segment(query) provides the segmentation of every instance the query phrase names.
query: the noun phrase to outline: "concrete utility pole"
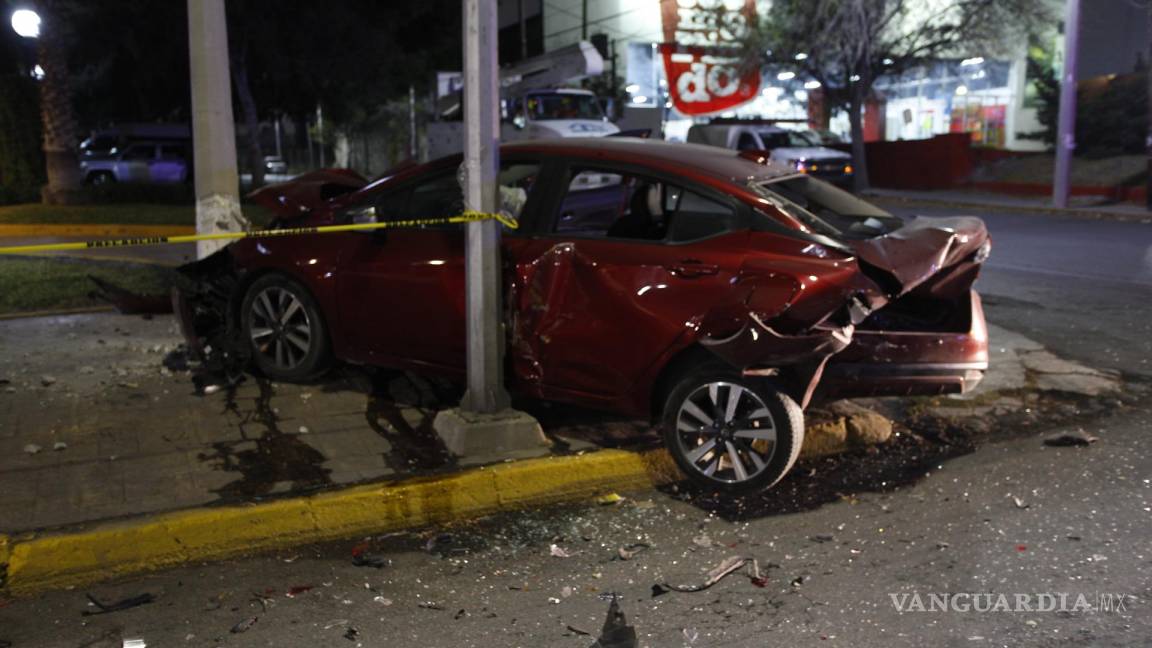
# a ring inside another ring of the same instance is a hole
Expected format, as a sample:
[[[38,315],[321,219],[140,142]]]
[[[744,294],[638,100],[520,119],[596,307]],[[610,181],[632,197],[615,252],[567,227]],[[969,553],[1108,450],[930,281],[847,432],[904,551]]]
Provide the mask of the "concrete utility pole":
[[[1072,158],[1075,146],[1075,131],[1077,92],[1077,69],[1079,30],[1080,0],[1066,0],[1066,10],[1064,24],[1064,61],[1061,76],[1061,82],[1059,112],[1052,200],[1054,206],[1060,208],[1067,207],[1069,192],[1069,180]]]
[[[1145,188],[1146,196],[1146,208],[1152,212],[1152,0],[1148,0],[1147,31],[1146,35],[1148,46],[1145,71],[1146,75],[1148,110],[1148,119],[1146,139],[1147,169],[1147,176]]]
[[[538,423],[528,415],[510,409],[510,398],[504,387],[504,330],[501,291],[502,280],[500,226],[495,219],[466,223],[465,257],[467,388],[459,409],[439,412],[433,426],[443,439],[448,450],[467,461],[492,460],[511,452],[537,454],[547,451],[548,444]],[[462,179],[466,208],[487,213],[496,212],[499,166],[499,89],[497,59],[497,4],[489,0],[464,0],[464,158]]]
[[[196,230],[198,234],[244,231],[249,226],[240,209],[239,184],[229,70],[228,44],[224,0],[188,0],[189,41],[195,172],[196,210]],[[197,256],[202,259],[228,244],[223,241],[203,241],[197,243]]]

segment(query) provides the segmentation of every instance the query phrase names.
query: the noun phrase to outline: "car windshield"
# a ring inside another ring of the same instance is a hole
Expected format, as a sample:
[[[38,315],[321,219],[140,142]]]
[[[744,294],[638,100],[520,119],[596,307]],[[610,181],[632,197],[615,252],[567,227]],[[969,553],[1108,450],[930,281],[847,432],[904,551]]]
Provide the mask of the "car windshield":
[[[792,148],[821,146],[819,139],[815,134],[809,131],[761,131],[759,134],[766,148],[770,150],[777,148]]]
[[[601,120],[604,114],[598,101],[594,95],[559,93],[534,94],[527,97],[528,118],[535,121],[584,119],[589,120]]]
[[[901,219],[828,183],[803,174],[799,174],[752,184],[752,188],[775,206],[796,219],[816,233],[840,239],[863,239],[883,235],[900,227],[904,223]]]

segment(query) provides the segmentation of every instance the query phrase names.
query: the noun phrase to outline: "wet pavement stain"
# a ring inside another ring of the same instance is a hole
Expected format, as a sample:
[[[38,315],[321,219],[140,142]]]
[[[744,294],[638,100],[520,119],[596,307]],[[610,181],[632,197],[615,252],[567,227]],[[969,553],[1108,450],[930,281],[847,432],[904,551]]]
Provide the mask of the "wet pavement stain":
[[[456,388],[447,384],[440,384],[408,373],[392,372],[379,372],[373,378],[365,414],[366,421],[370,428],[389,443],[390,450],[382,454],[384,462],[393,470],[399,472],[436,470],[454,465],[454,460],[433,428],[433,422],[438,411],[459,399]]]
[[[270,404],[273,394],[272,384],[264,378],[255,378],[259,391],[252,410],[244,410],[237,401],[235,387],[227,388],[225,412],[237,417],[242,439],[212,443],[214,453],[202,453],[197,456],[202,461],[215,461],[218,470],[240,473],[239,479],[213,490],[223,502],[244,501],[272,494],[280,484],[290,484],[286,491],[294,493],[313,490],[331,485],[330,470],[323,467],[327,457],[295,435],[283,432],[279,427],[279,418]]]

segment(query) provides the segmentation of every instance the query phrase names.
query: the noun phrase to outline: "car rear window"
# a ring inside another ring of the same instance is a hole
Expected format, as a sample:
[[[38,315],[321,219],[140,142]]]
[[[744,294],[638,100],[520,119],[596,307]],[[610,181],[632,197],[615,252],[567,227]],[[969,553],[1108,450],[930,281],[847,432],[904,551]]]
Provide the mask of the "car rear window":
[[[899,228],[903,223],[901,219],[853,195],[817,178],[802,174],[797,174],[755,183],[751,185],[757,193],[816,233],[840,239],[864,239],[882,235]]]

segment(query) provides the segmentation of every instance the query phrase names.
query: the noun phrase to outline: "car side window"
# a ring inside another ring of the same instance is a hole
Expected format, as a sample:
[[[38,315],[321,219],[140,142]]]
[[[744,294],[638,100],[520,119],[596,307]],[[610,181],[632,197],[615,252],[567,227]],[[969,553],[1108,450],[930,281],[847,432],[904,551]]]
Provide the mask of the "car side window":
[[[740,134],[737,145],[737,150],[758,150],[762,148],[760,144],[750,132],[744,132]]]
[[[390,221],[446,218],[461,215],[465,210],[463,191],[455,172],[446,172],[382,194],[369,207],[355,208],[349,211],[353,222]],[[498,180],[497,210],[514,219],[520,218],[539,173],[540,165],[535,163],[505,163],[502,168]],[[461,223],[426,226],[434,228],[460,228]]]
[[[124,153],[122,159],[131,161],[152,160],[155,155],[155,146],[131,146]]]
[[[625,239],[681,243],[713,236],[740,228],[740,217],[734,208],[694,191],[648,176],[595,169],[573,169],[569,186],[553,226],[554,233],[590,238]]]

